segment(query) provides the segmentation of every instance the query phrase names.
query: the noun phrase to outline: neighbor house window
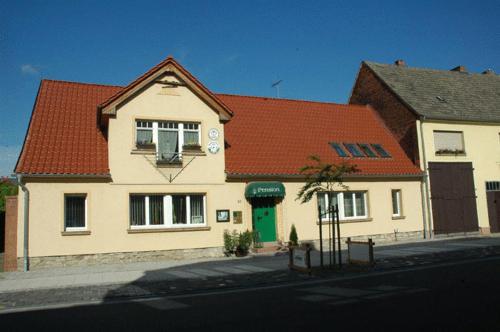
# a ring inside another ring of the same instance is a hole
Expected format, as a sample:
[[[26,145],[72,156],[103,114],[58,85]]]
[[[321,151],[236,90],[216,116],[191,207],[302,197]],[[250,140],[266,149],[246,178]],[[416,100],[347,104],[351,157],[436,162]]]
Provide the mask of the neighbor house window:
[[[168,162],[180,162],[183,146],[201,146],[200,123],[187,123],[164,121],[144,121],[138,120],[136,123],[136,140],[138,148],[147,148],[156,149],[157,157],[157,161]]]
[[[65,230],[69,231],[78,230],[82,230],[86,229],[87,202],[86,194],[68,194],[64,196],[64,212]]]
[[[206,214],[205,210],[206,204],[206,196],[201,194],[180,195],[150,194],[134,194],[130,196],[130,228],[152,227],[150,228],[161,227],[197,226],[206,224]]]
[[[366,196],[368,195],[363,190],[358,192],[336,192],[329,195],[326,193],[318,193],[318,203],[322,217],[322,220],[329,220],[328,207],[338,205],[339,213],[339,219],[343,220],[368,218]]]
[[[401,190],[393,190],[391,191],[392,199],[392,216],[395,217],[400,217],[402,214],[402,209],[401,194]]]
[[[434,142],[435,150],[436,154],[464,154],[465,152],[464,145],[463,132],[445,131],[434,131]]]

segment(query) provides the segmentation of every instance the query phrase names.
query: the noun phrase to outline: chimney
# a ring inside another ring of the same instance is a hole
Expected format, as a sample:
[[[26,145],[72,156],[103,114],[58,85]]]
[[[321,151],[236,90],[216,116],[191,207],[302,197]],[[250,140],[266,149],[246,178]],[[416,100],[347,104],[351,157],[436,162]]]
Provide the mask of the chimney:
[[[404,60],[400,59],[396,60],[394,63],[396,66],[405,67],[406,65]]]
[[[457,66],[451,69],[450,71],[461,72],[467,72],[467,70],[465,66],[461,65],[460,65],[458,66]]]
[[[482,72],[482,74],[487,75],[493,75],[496,73],[491,69],[486,69],[486,70]]]

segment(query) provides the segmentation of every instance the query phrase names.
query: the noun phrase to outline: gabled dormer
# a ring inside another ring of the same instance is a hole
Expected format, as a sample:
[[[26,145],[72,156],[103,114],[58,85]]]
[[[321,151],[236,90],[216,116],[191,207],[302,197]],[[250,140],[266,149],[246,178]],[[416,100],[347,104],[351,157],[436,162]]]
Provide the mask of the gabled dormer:
[[[114,182],[137,183],[193,183],[224,182],[224,123],[231,119],[232,113],[226,105],[172,58],[169,57],[111,97],[99,106],[100,122],[107,132],[110,171]],[[207,174],[206,169],[212,170]]]

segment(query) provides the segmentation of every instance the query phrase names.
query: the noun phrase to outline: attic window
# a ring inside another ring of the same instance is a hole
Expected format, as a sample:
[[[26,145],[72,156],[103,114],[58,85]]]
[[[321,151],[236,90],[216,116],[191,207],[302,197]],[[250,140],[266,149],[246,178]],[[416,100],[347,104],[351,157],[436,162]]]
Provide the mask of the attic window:
[[[377,152],[380,157],[385,158],[389,158],[390,156],[390,154],[381,146],[383,145],[377,144],[371,144],[371,145],[376,152]]]
[[[338,155],[338,156],[343,157],[348,157],[348,155],[344,149],[342,148],[340,144],[336,143],[329,143],[331,147],[335,150]]]
[[[360,151],[356,145],[357,144],[345,143],[344,144],[344,145],[349,152],[350,152],[353,157],[364,157],[363,153]]]
[[[444,100],[444,98],[440,96],[436,96],[436,99],[440,101],[441,102],[446,103],[447,102],[445,98]]]
[[[358,144],[361,149],[368,157],[373,158],[378,156],[373,152],[373,151],[368,144]]]

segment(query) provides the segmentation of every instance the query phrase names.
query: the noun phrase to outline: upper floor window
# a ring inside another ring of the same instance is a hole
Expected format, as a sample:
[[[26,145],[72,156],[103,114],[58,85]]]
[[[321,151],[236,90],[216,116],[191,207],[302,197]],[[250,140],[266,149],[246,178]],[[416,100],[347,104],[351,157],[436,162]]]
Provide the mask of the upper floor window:
[[[318,195],[318,202],[323,220],[329,220],[328,207],[338,205],[339,213],[339,220],[360,219],[368,218],[367,205],[366,199],[367,195],[365,191],[357,191],[355,192],[346,192],[320,193]]]
[[[64,225],[66,231],[72,231],[85,230],[87,224],[86,220],[87,216],[87,199],[86,194],[68,194],[64,196]]]
[[[137,129],[136,138],[137,145],[141,145],[142,146],[150,144],[154,143],[153,142],[153,123],[149,121],[137,121],[136,124]]]
[[[146,121],[138,120],[136,123],[136,143],[138,148],[156,150],[157,160],[163,163],[173,163],[180,162],[182,158],[182,152],[186,150],[200,149],[201,145],[200,124],[196,123],[187,123],[164,121]]]
[[[450,154],[454,155],[461,154],[465,154],[463,132],[459,131],[434,131],[434,139],[435,153],[438,155],[445,155]]]

